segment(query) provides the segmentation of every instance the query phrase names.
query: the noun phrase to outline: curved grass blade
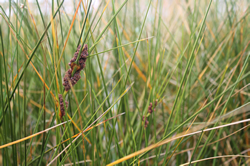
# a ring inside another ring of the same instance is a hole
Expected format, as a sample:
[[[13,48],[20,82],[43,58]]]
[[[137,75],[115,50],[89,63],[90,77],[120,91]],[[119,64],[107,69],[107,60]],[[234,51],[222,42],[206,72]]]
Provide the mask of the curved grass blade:
[[[45,30],[39,40],[32,52],[29,59],[25,65],[23,70],[21,74],[20,75],[19,79],[17,81],[16,85],[13,90],[8,100],[11,101],[19,84],[24,74],[24,73],[28,66],[31,61],[31,60],[35,54],[36,51],[44,37],[48,30],[51,24],[51,21],[47,26]],[[53,19],[54,19],[62,5],[64,1],[65,0],[63,0],[56,11],[53,17]],[[0,125],[1,127],[3,117],[2,115],[0,118]],[[7,103],[6,105],[5,103],[5,107],[4,111],[6,111],[8,107]]]

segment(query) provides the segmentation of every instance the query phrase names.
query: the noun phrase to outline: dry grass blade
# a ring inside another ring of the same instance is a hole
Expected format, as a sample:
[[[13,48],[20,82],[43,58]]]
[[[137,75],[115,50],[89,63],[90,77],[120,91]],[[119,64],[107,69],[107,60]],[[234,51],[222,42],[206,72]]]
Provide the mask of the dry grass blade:
[[[148,1],[85,0],[26,1],[22,4],[21,0],[3,0],[0,6],[0,145],[0,165],[75,165],[79,164],[103,165],[120,163],[126,165],[165,165],[179,165],[183,164],[200,165],[248,165],[250,158],[243,155],[250,155],[249,127],[250,103],[249,27],[250,5],[249,0],[209,0],[199,1],[195,0],[183,1],[164,0]],[[67,120],[71,121],[63,125],[59,124]],[[53,130],[45,131],[53,126]],[[56,123],[62,126],[55,127]],[[153,106],[155,100],[158,104]]]
[[[230,126],[243,123],[245,122],[249,122],[250,120],[250,119],[245,119],[247,120],[236,121],[238,122],[233,122],[228,124],[215,127],[211,128],[208,128],[204,130],[195,131],[191,130],[192,131],[188,132],[189,133],[183,132],[171,138],[169,138],[155,144],[151,145],[146,148],[140,150],[136,152],[126,156],[113,162],[109,164],[108,165],[108,166],[112,166],[120,163],[132,158],[136,156],[144,153],[148,151],[156,148],[173,141],[178,139],[181,138],[188,136],[197,134],[202,133],[204,132],[218,129]],[[205,127],[204,125],[200,125],[199,128],[203,128]]]
[[[95,123],[105,115],[109,112],[107,111],[111,111],[110,110],[118,101],[119,100],[126,94],[133,84],[133,82],[121,95],[116,101],[116,102],[111,105],[110,108],[109,108],[103,113],[93,122],[84,130],[67,146],[52,160],[50,162],[48,165],[48,166],[52,164],[61,154],[71,146],[71,144],[75,142],[83,133]]]
[[[243,157],[250,158],[250,156],[246,155],[226,155],[222,156],[218,156],[206,158],[194,161],[191,162],[191,164],[192,164],[204,161],[209,160],[220,158],[224,158],[239,157]],[[185,166],[190,164],[190,162],[183,164],[179,165],[181,166]]]
[[[31,135],[16,141],[8,143],[9,144],[2,145],[1,144],[0,149],[2,149],[9,146],[19,143],[32,138],[48,131],[56,128],[60,126],[69,122],[71,121],[65,121],[67,122],[63,122],[47,129]]]

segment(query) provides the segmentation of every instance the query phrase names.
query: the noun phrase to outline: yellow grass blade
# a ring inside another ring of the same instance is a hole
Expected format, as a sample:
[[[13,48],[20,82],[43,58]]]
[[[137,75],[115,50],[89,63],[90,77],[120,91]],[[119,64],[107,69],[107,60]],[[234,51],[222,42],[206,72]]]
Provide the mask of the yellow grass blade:
[[[10,31],[18,43],[20,47],[28,60],[29,58],[29,57],[25,52],[22,45],[17,38],[14,32],[13,31],[13,30],[9,24],[8,24],[7,20],[5,20],[7,24],[9,27]],[[49,91],[49,88],[39,73],[31,61],[30,63],[31,65],[40,79],[46,87]],[[54,95],[52,91],[50,91],[50,93],[55,102],[57,103],[57,100]]]
[[[73,121],[69,114],[67,114],[68,118],[72,121],[73,124],[77,129],[80,133],[82,132],[75,122]],[[90,140],[83,134],[83,136],[89,144],[91,144]],[[73,136],[73,138],[74,138],[74,137]]]
[[[60,126],[67,123],[67,122],[71,122],[70,121],[66,121],[66,122],[61,123],[45,130],[39,132],[26,137],[15,141],[9,143],[4,145],[0,146],[0,149],[13,145],[24,141],[32,138],[36,136],[46,132],[50,130]]]
[[[58,61],[57,67],[55,70],[56,73],[57,71],[57,69],[58,68],[62,58],[64,52],[69,38],[70,34],[76,18],[76,15],[80,6],[81,2],[80,0],[79,2],[74,15],[70,26],[69,31],[66,38],[63,49],[61,53],[60,57]]]
[[[184,137],[197,134],[204,132],[209,131],[226,127],[233,125],[240,124],[240,123],[249,122],[250,120],[250,119],[245,119],[247,120],[243,120],[231,123],[224,125],[219,126],[210,128],[204,130],[200,130],[206,125],[200,125],[195,129],[194,129],[187,133],[185,132],[180,133],[175,136],[171,138],[168,138],[155,144],[149,146],[136,152],[126,156],[111,163],[106,166],[111,166],[115,165],[132,158],[136,156],[149,151],[165,144]]]

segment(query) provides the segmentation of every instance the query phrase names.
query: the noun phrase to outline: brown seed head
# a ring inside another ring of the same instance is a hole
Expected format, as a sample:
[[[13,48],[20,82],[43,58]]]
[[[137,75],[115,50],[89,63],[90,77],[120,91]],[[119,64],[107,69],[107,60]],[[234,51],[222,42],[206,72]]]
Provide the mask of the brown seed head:
[[[80,72],[84,67],[85,69],[85,63],[87,59],[88,53],[88,46],[85,44],[80,56],[79,60],[79,64],[78,66],[75,62],[78,56],[81,46],[82,45],[79,45],[75,53],[74,52],[74,57],[70,60],[69,64],[70,68],[66,73],[63,80],[63,85],[65,89],[65,91],[67,91],[71,89],[71,86],[74,86],[78,81],[82,77],[80,76]],[[71,76],[74,68],[75,66],[77,67],[74,76]]]
[[[65,108],[64,107],[63,98],[61,94],[58,95],[59,99],[60,109],[59,115],[61,120],[62,120],[62,118],[65,114]],[[65,101],[66,107],[68,107],[68,103],[69,102]]]

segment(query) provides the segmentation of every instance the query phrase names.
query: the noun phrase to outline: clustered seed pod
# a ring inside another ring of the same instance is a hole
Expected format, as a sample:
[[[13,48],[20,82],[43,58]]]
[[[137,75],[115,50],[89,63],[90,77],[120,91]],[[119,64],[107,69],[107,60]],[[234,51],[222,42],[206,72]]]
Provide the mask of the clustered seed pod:
[[[146,117],[144,126],[146,129],[149,123],[149,121],[147,119]]]
[[[80,51],[81,46],[80,44],[77,48],[77,50],[74,54],[74,57],[70,60],[69,65],[70,66],[69,70],[67,70],[65,75],[63,79],[63,84],[65,91],[69,91],[71,88],[73,86],[79,81],[81,77],[80,75],[80,71],[85,67],[85,63],[87,59],[88,55],[88,47],[85,43],[83,50],[81,52],[78,63],[76,63],[77,58]],[[59,94],[59,97],[60,111],[59,115],[62,121],[62,118],[65,114],[65,110],[63,100],[63,98],[61,94]],[[65,101],[66,107],[68,107],[68,103],[69,102]],[[76,69],[74,74],[72,77],[72,71],[73,73],[74,69]]]
[[[150,115],[153,111],[153,106],[151,102],[148,107],[148,112]],[[156,111],[155,107],[157,106],[157,101],[156,99],[154,106],[154,111]]]
[[[60,109],[59,115],[61,120],[62,120],[62,118],[65,114],[65,108],[64,107],[63,98],[61,94],[58,95],[59,99]],[[66,107],[68,107],[68,103],[69,102],[65,101]]]
[[[77,70],[81,70],[85,67],[85,63],[87,59],[88,53],[88,48],[87,44],[85,44],[80,56],[79,61],[80,68]],[[79,45],[76,52],[75,51],[74,57],[70,60],[69,65],[71,67],[72,71],[75,65],[75,63],[74,63],[76,60],[78,56],[81,46],[82,45]]]
[[[153,105],[151,102],[148,107],[148,115],[147,116],[143,116],[142,119],[142,120],[144,123],[144,124],[145,129],[148,125],[149,121],[148,122],[147,117],[151,115],[153,111]],[[156,111],[155,107],[156,107],[158,102],[156,101],[158,100],[155,100],[154,105],[154,111]]]
[[[71,89],[71,86],[74,86],[81,77],[80,74],[80,70],[76,71],[76,72],[72,78],[71,74],[72,76],[72,71],[74,71],[70,68],[66,73],[63,80],[63,82],[64,80],[63,85],[65,89],[65,91],[67,91]]]
[[[143,115],[142,120],[144,123],[144,127],[145,129],[148,125],[149,121],[148,121],[146,116],[144,116]]]
[[[78,55],[80,51],[81,45],[78,46],[77,50],[74,55],[74,57],[70,60],[69,64],[70,68],[66,73],[63,80],[63,85],[66,91],[70,90],[72,86],[74,86],[81,77],[80,75],[80,71],[85,67],[85,63],[87,59],[88,53],[88,48],[87,44],[85,44],[80,56],[79,61],[79,65],[74,62],[77,60]],[[75,69],[77,69],[73,76],[72,77],[72,72],[73,72],[75,65],[77,68]]]

